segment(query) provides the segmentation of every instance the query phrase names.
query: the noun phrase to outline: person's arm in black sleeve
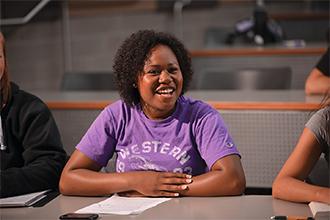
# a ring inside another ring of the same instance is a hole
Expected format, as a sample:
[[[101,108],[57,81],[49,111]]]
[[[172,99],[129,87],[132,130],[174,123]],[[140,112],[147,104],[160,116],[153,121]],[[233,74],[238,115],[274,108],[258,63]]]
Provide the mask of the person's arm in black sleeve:
[[[14,167],[1,171],[1,197],[13,196],[27,193],[57,188],[61,172],[67,160],[67,156],[63,148],[59,132],[55,122],[47,106],[38,99],[34,99],[32,103],[24,106],[19,111],[18,118],[19,116],[19,135],[23,149],[22,156],[24,160],[24,167]]]
[[[320,94],[325,94],[329,92],[330,92],[330,84],[329,59],[329,47],[326,52],[321,58],[320,60],[315,67],[316,68],[313,68],[311,72],[307,78],[305,84],[305,92],[307,95]]]

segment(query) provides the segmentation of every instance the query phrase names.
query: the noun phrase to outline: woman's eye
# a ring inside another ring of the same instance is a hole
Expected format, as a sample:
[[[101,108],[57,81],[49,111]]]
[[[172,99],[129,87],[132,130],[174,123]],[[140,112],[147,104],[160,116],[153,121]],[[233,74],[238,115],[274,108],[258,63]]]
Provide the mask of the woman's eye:
[[[175,73],[177,70],[177,68],[169,68],[168,71],[170,73]]]
[[[149,70],[148,73],[153,74],[159,74],[161,72],[158,70]]]

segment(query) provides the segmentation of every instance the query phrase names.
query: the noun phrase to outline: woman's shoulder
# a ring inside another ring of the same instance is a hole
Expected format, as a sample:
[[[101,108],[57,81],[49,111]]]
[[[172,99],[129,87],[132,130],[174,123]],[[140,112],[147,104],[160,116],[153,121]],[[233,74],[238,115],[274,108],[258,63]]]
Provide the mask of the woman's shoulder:
[[[108,104],[105,108],[106,109],[111,109],[109,110],[115,109],[119,109],[125,107],[125,103],[120,99],[118,100],[117,100],[113,102]]]
[[[218,113],[217,110],[207,103],[200,100],[196,100],[192,98],[184,96],[181,96],[178,100],[182,107],[188,111],[191,111],[200,114],[214,113]]]
[[[330,106],[326,106],[328,107],[325,107],[321,109],[316,113],[319,117],[323,124],[328,125],[330,124]]]
[[[23,90],[17,85],[15,83],[11,83],[11,96],[9,100],[9,104],[11,107],[9,108],[16,107],[14,108],[19,107],[20,110],[24,111],[29,110],[28,112],[33,111],[45,111],[45,110],[49,111],[48,107],[47,106],[40,98],[33,94]]]
[[[133,114],[137,116],[140,108],[138,107],[140,106],[131,106],[127,104],[122,100],[121,99],[109,104],[109,105],[104,108],[103,113],[104,114],[108,115],[108,117],[110,117],[116,120],[122,120],[126,118],[131,118],[131,117]]]
[[[307,127],[312,130],[318,130],[318,128],[325,128],[329,125],[330,121],[330,106],[328,106],[319,110],[311,116],[311,118],[307,121],[306,126]]]
[[[123,101],[124,100],[119,99],[119,100],[113,102],[106,106],[104,110],[112,112],[125,112],[132,111],[136,110],[136,106],[130,106]]]
[[[319,110],[319,114],[323,115],[323,117],[326,117],[329,121],[330,113],[330,105],[328,106],[323,108]]]
[[[330,106],[328,106],[318,110],[315,114],[313,114],[309,121],[329,121],[330,119]]]

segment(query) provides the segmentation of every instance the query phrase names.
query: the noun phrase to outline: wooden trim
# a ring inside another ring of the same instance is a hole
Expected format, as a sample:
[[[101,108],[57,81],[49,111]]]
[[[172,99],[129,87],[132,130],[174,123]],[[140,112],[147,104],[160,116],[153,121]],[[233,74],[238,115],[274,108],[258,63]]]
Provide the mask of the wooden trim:
[[[329,13],[320,11],[316,11],[318,12],[294,12],[272,13],[268,16],[275,20],[286,20],[284,21],[290,20],[288,21],[295,20],[322,20],[329,19]]]
[[[91,102],[87,101],[83,102],[67,102],[55,101],[53,102],[48,102],[46,103],[49,108],[51,109],[62,110],[68,110],[72,109],[79,110],[100,110],[104,108],[108,105],[112,103],[114,101],[105,101]]]
[[[294,110],[303,111],[314,110],[319,109],[320,105],[319,104],[292,102],[293,103],[281,102],[245,102],[247,103],[241,102],[214,102],[210,101],[206,103],[208,103],[216,109],[219,110]]]
[[[207,50],[192,50],[190,53],[192,57],[207,57],[228,56],[248,56],[246,55],[253,56],[274,55],[294,55],[292,56],[301,55],[320,55],[326,52],[326,48],[320,48],[322,47],[318,48],[249,48],[231,49],[225,48],[227,49]]]
[[[306,111],[319,109],[320,105],[316,103],[312,103],[290,102],[291,103],[285,102],[225,102],[211,101],[207,101],[211,106],[218,110],[291,110]],[[112,101],[101,101],[97,102],[47,102],[48,108],[55,110],[101,110],[108,105],[112,103]]]

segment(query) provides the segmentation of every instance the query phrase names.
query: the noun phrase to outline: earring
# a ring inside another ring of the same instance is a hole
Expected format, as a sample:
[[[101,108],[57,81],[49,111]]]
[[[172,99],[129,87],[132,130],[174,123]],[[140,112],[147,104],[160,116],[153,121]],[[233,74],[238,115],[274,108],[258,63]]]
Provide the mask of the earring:
[[[136,88],[137,88],[137,86],[134,82],[133,84],[133,87]]]

